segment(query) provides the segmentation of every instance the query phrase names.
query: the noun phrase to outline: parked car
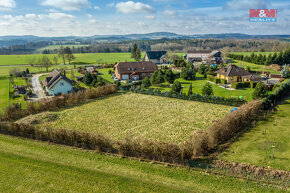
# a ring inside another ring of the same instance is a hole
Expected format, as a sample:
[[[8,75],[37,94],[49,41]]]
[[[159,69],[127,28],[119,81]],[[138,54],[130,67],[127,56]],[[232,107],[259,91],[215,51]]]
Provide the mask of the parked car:
[[[116,77],[114,77],[114,81],[121,81]]]

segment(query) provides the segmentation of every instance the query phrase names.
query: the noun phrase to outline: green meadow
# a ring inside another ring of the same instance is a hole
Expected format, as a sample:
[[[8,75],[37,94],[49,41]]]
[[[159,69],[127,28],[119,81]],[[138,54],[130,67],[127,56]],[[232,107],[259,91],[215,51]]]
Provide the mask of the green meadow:
[[[274,112],[269,115],[265,121],[258,122],[257,126],[246,133],[225,152],[221,155],[221,159],[228,161],[232,161],[236,162],[245,163],[285,170],[290,170],[290,137],[289,133],[290,113],[290,97],[283,104],[279,105],[277,112]],[[272,150],[274,157],[272,160]]]
[[[284,192],[281,187],[252,180],[234,178],[229,176],[215,175],[202,171],[189,169],[178,167],[171,167],[161,164],[155,164],[124,158],[99,154],[92,151],[87,151],[75,148],[24,139],[2,135],[0,135],[0,192],[222,192]]]

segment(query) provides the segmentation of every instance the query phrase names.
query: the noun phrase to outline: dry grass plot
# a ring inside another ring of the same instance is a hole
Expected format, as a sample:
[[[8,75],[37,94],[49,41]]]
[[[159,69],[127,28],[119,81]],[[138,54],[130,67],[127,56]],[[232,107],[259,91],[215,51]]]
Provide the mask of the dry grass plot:
[[[167,142],[180,143],[184,141],[193,132],[197,130],[204,129],[211,125],[213,120],[218,120],[227,114],[232,107],[189,101],[152,96],[137,94],[121,94],[98,100],[94,102],[58,112],[48,112],[26,118],[20,121],[33,123],[45,128],[49,127],[56,128],[72,129],[82,131],[91,132],[104,135],[114,140],[122,140],[126,138],[143,139],[147,139]]]

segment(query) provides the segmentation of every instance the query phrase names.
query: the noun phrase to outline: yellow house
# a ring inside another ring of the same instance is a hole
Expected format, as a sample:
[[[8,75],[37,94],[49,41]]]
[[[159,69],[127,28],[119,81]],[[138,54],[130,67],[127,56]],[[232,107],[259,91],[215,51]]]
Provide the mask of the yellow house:
[[[226,68],[223,68],[217,71],[217,77],[218,79],[222,79],[227,80],[227,83],[242,82],[244,76],[248,76],[251,75],[250,73],[243,68],[241,68],[235,65],[231,64]]]

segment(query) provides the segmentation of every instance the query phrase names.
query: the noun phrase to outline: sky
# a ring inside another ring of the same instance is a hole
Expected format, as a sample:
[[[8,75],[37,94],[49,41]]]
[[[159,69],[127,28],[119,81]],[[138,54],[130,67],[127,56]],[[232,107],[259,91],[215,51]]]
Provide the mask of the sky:
[[[125,34],[160,32],[171,32],[185,35],[202,34],[236,33],[255,34],[281,34],[290,35],[290,0],[187,0],[134,0],[130,1],[122,0],[118,1],[114,0],[0,0],[0,36],[9,35],[33,35],[45,37],[60,36],[120,35]],[[277,9],[277,22],[249,22],[249,9]]]

